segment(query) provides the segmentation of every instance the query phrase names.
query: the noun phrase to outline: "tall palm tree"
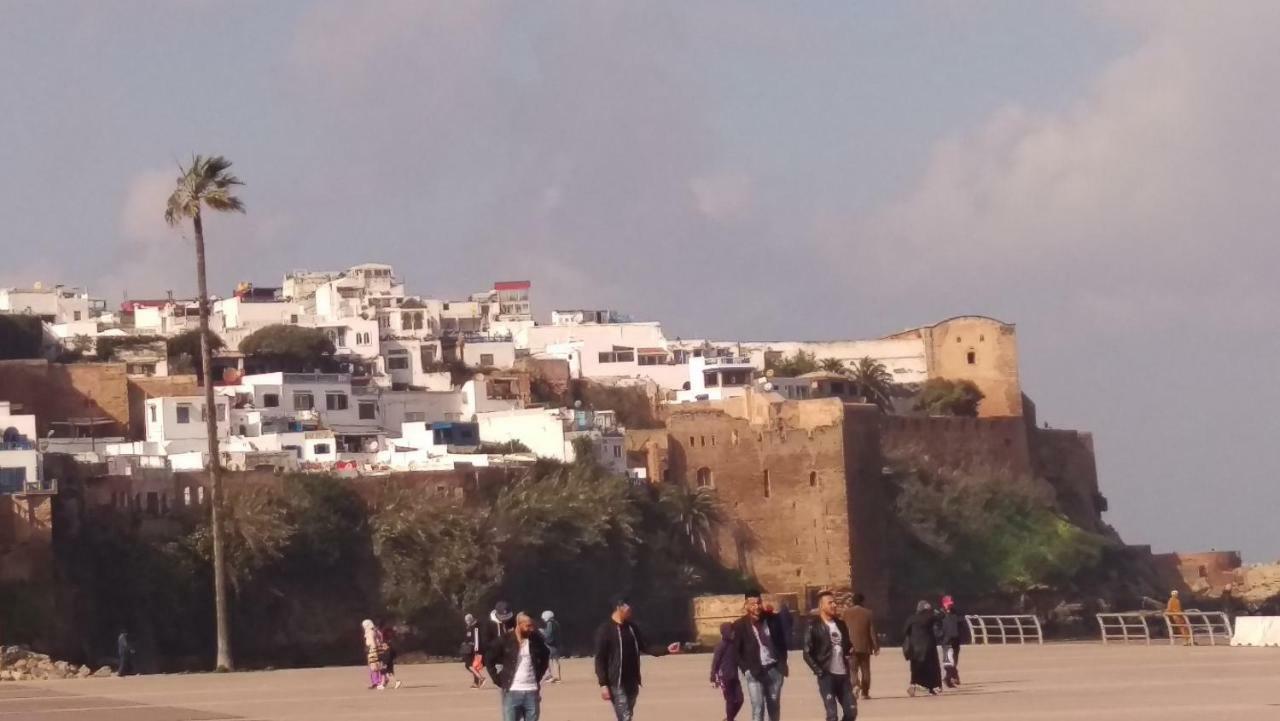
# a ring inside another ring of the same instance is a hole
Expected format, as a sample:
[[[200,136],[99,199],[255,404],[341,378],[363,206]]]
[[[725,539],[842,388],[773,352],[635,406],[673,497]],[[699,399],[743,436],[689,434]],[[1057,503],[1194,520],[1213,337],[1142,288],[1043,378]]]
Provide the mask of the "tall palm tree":
[[[833,373],[844,373],[846,368],[843,360],[829,357],[822,359],[819,363],[819,369],[826,372]]]
[[[217,407],[214,396],[209,321],[210,312],[202,213],[204,209],[221,212],[245,212],[243,204],[233,193],[234,188],[244,184],[237,177],[229,173],[231,162],[221,156],[206,157],[195,155],[189,167],[179,167],[181,174],[176,180],[176,186],[168,201],[164,216],[168,225],[177,226],[189,218],[194,229],[199,305],[199,323],[201,342],[201,364],[204,382],[208,444],[208,467],[211,485],[211,520],[214,574],[217,652],[216,665],[218,670],[231,670],[233,666],[230,648],[227,612],[227,585],[222,517],[222,479],[217,431]]]
[[[852,382],[857,388],[859,394],[868,402],[875,404],[883,411],[888,412],[892,407],[892,398],[896,392],[896,387],[892,375],[885,366],[869,357],[863,357],[850,369],[849,374]]]
[[[660,502],[680,542],[688,542],[689,548],[708,552],[714,529],[725,519],[718,499],[712,490],[706,487],[694,488],[678,484],[665,484],[661,490]]]

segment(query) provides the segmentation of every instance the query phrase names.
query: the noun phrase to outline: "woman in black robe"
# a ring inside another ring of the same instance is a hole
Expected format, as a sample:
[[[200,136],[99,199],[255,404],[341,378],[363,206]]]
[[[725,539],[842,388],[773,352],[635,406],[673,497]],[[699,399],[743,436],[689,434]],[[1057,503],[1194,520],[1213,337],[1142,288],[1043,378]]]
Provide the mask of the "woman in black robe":
[[[942,685],[942,675],[938,652],[937,618],[929,602],[921,601],[917,607],[917,612],[909,618],[903,630],[903,654],[910,665],[911,683],[907,694],[914,697],[919,689],[927,690],[932,696],[940,693]]]

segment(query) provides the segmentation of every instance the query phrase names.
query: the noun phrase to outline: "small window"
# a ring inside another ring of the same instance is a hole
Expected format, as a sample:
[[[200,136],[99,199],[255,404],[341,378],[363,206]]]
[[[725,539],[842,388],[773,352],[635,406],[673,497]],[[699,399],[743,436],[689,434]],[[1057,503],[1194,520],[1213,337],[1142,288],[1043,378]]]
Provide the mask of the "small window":
[[[291,314],[290,317],[290,324],[294,324],[295,325],[298,323],[299,317],[297,314]]]
[[[207,422],[208,418],[207,412],[207,408],[202,404],[200,407],[200,419],[202,423]]]
[[[409,370],[409,356],[407,351],[395,351],[388,354],[387,359],[387,366],[388,370]]]
[[[314,398],[311,392],[294,392],[293,397],[293,404],[294,410],[314,410]]]
[[[156,407],[153,405],[149,407],[150,422],[157,422],[157,414]]]
[[[700,438],[700,446],[702,447],[706,447],[706,435],[698,437]]]
[[[739,442],[739,435],[737,430],[733,430],[731,433],[731,445],[736,446]]]
[[[715,372],[709,372],[704,374],[704,387],[717,387],[719,384],[719,375]]]
[[[446,486],[442,484],[437,484],[436,489],[436,495],[442,496],[447,495]]]
[[[224,402],[216,405],[217,421],[226,422],[228,421],[227,406]]]
[[[267,393],[263,395],[263,406],[270,408],[279,407],[279,394],[275,393]]]
[[[406,412],[404,415],[404,422],[423,422],[426,420],[426,416],[425,412]]]
[[[974,365],[976,362],[976,354],[973,350],[967,352],[967,363],[970,365]]]
[[[696,473],[696,483],[698,487],[711,487],[713,484],[713,480],[712,471],[706,467],[700,467]]]
[[[75,321],[79,321],[82,319],[82,315],[81,311],[74,311],[74,316],[73,320]]]
[[[621,447],[615,445],[613,448],[613,454],[614,458],[621,458]]]
[[[199,486],[197,490],[198,503],[202,505],[205,503],[206,494],[205,491],[205,487]]]
[[[767,469],[763,471],[763,494],[765,498],[769,498],[771,495],[771,482],[770,473]]]
[[[696,440],[694,436],[690,436],[689,441],[689,445],[691,448],[696,446]]]
[[[326,409],[330,411],[339,411],[348,409],[348,397],[345,393],[337,392],[326,392]]]
[[[192,405],[183,403],[176,406],[176,420],[178,424],[189,424],[191,421],[191,417]]]
[[[494,367],[494,354],[480,354],[480,365],[483,367]]]
[[[183,492],[183,506],[190,506],[192,501],[192,496],[191,487],[184,487]]]
[[[371,401],[362,401],[358,404],[359,418],[361,420],[376,420],[376,403]]]
[[[313,446],[313,454],[318,455],[327,455],[331,453],[331,449],[328,443],[318,443]]]
[[[817,487],[817,474],[814,470],[809,473],[809,483],[810,487]]]
[[[716,446],[716,437],[713,433],[713,435],[711,435],[711,446],[714,447]]]

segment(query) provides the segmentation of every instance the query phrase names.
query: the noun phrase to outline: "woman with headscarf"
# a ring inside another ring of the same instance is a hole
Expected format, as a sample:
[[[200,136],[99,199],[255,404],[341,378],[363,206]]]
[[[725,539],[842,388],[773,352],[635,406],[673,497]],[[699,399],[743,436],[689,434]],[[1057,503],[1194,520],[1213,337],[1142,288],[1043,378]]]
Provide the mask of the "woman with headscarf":
[[[550,651],[550,659],[546,676],[544,682],[560,683],[561,679],[560,656],[561,639],[560,624],[551,610],[546,610],[542,614],[543,627],[542,631],[544,640]]]
[[[362,623],[367,662],[369,667],[370,689],[384,690],[385,686],[385,679],[383,675],[380,647],[382,645],[379,632],[371,619],[365,619]]]
[[[919,689],[925,689],[933,696],[941,692],[942,676],[938,653],[937,619],[930,602],[921,600],[917,606],[917,611],[908,620],[903,630],[903,653],[910,666],[911,681],[907,690],[908,696],[915,696]]]

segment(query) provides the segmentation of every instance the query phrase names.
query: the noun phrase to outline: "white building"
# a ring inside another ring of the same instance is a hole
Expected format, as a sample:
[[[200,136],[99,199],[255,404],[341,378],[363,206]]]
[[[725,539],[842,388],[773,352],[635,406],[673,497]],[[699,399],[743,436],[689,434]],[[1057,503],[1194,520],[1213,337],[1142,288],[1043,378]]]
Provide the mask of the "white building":
[[[717,357],[697,357],[689,359],[688,370],[688,387],[676,392],[676,402],[683,403],[702,401],[718,401],[733,397],[745,395],[746,388],[753,385],[753,379],[757,369],[748,358]]]
[[[38,316],[50,323],[68,323],[89,320],[106,308],[102,300],[92,299],[84,289],[67,287],[59,285],[49,289],[38,282],[29,288],[0,288],[0,313],[25,314]]]
[[[535,408],[481,413],[476,416],[481,442],[497,444],[519,441],[537,456],[570,463],[576,459],[575,440],[587,438],[591,443],[598,461],[615,472],[626,473],[626,460],[624,446],[624,432],[617,427],[612,412],[597,412],[558,408],[554,409]]]
[[[9,494],[48,491],[54,490],[44,483],[42,458],[37,445],[36,419],[34,415],[15,414],[9,401],[0,401],[0,494]]]
[[[528,329],[527,348],[531,356],[566,360],[574,377],[608,382],[623,379],[648,380],[667,390],[679,390],[688,378],[688,366],[671,353],[659,322],[637,323],[591,323],[538,326]]]

